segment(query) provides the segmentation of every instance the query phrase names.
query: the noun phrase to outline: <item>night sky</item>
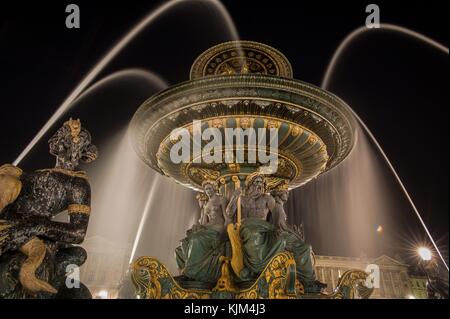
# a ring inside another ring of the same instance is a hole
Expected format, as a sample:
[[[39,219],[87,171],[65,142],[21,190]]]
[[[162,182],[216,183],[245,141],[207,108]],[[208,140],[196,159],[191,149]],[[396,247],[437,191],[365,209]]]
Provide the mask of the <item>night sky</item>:
[[[389,33],[379,33],[363,37],[350,48],[338,66],[329,89],[347,102],[364,120],[377,138],[400,175],[431,231],[445,252],[448,251],[448,56],[413,40]],[[12,162],[81,79],[121,36],[139,20],[164,1],[77,1],[81,11],[81,29],[66,29],[65,24],[67,1],[49,2],[26,1],[1,3],[0,11],[0,102],[1,112],[0,163]],[[354,29],[364,24],[366,16],[365,7],[370,2],[358,1],[325,2],[321,1],[247,1],[223,1],[235,23],[241,38],[266,43],[278,49],[286,55],[293,65],[295,78],[320,86],[327,65],[341,40]],[[139,37],[100,75],[99,79],[117,70],[132,67],[149,69],[159,74],[171,84],[187,80],[190,66],[195,57],[210,46],[229,39],[220,24],[215,22],[208,7],[198,2],[181,6],[166,16]],[[446,1],[376,1],[381,10],[381,22],[397,24],[424,34],[448,47],[448,5]],[[41,168],[53,164],[44,156],[41,161],[24,161],[25,169]],[[102,119],[108,121],[108,114],[104,114]]]

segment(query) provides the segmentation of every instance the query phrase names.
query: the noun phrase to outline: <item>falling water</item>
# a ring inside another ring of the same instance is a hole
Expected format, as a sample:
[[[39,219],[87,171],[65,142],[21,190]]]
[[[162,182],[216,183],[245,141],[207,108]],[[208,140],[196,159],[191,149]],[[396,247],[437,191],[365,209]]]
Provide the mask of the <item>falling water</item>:
[[[387,241],[384,237],[396,231],[395,225],[390,225],[390,217],[398,214],[398,207],[395,200],[398,196],[398,191],[389,182],[389,178],[386,174],[386,170],[370,143],[362,131],[358,129],[357,134],[358,138],[355,147],[350,154],[339,166],[307,184],[303,187],[293,191],[287,206],[289,220],[295,224],[304,223],[306,240],[311,243],[316,253],[327,255],[348,256],[358,256],[363,252],[374,257],[391,251],[383,244]],[[387,234],[382,234],[376,231],[379,225],[383,226]]]
[[[359,37],[370,32],[383,31],[396,32],[413,38],[425,43],[430,46],[448,55],[449,53],[449,48],[439,43],[424,35],[414,31],[397,25],[391,24],[382,23],[379,28],[374,28],[370,29],[364,26],[358,28],[351,32],[340,44],[334,53],[331,60],[327,67],[321,86],[324,90],[328,88],[333,74],[338,61],[345,50]]]
[[[164,262],[172,273],[177,273],[174,255],[174,250],[197,217],[198,210],[192,192],[153,172],[138,158],[131,147],[127,133],[127,125],[137,107],[148,97],[168,85],[158,77],[143,70],[129,70],[118,72],[98,82],[79,95],[88,84],[113,58],[135,36],[165,11],[181,1],[172,1],[167,5],[162,6],[142,21],[103,59],[79,85],[36,137],[33,145],[45,142],[41,139],[61,115],[80,117],[91,132],[100,150],[100,158],[86,168],[90,177],[93,197],[92,202],[92,213],[87,235],[83,245],[86,249],[89,257],[81,272],[81,279],[91,290],[94,295],[102,295],[106,292],[116,290],[120,280],[124,277],[130,261],[140,255],[154,255]],[[152,82],[152,88],[137,82],[138,91],[119,102],[121,94],[117,92],[117,86],[127,94],[134,89],[120,87],[131,82],[124,77],[144,76],[146,81]],[[237,39],[237,34],[228,15],[217,1],[198,1],[204,2],[218,10],[232,39]],[[32,155],[27,157],[27,163],[35,156],[34,151]],[[104,111],[110,124],[104,122]],[[105,128],[108,124],[113,125],[115,129]],[[28,153],[30,147],[22,153],[22,157]],[[84,116],[80,108],[88,112]],[[108,272],[104,273],[103,268],[109,268]],[[72,101],[78,95],[77,101]]]
[[[120,280],[124,277],[129,261],[139,254],[153,254],[166,264],[171,272],[177,273],[173,252],[186,231],[198,216],[192,192],[154,173],[138,159],[130,145],[127,133],[127,125],[138,106],[148,97],[167,86],[165,82],[157,76],[142,70],[127,70],[111,75],[88,88],[92,82],[129,43],[159,18],[181,4],[198,3],[205,4],[210,10],[204,16],[223,26],[221,33],[226,34],[231,41],[239,38],[235,27],[228,13],[222,4],[216,0],[172,0],[152,11],[125,35],[94,67],[76,87],[19,156],[13,164],[33,167],[38,163],[37,158],[45,158],[46,142],[52,128],[62,124],[64,118],[71,116],[82,118],[83,123],[91,132],[100,151],[100,158],[86,168],[90,177],[93,197],[92,202],[92,213],[87,235],[83,245],[87,250],[89,258],[82,268],[81,279],[91,290],[94,295],[110,296],[108,290],[116,290]],[[68,217],[63,214],[56,219],[63,222]],[[137,80],[134,88],[128,87]],[[35,152],[29,152],[37,145]],[[216,13],[220,19],[213,18]],[[215,37],[209,37],[209,41]]]
[[[101,158],[88,169],[93,192],[92,215],[85,243],[89,256],[93,255],[96,238],[100,237],[111,247],[122,247],[125,254],[125,264],[141,255],[153,255],[163,262],[172,274],[177,273],[174,255],[174,249],[197,217],[198,209],[191,191],[152,171],[137,158],[129,143],[126,126],[122,126],[120,130],[108,133],[108,142],[100,145]],[[395,231],[389,217],[396,212],[398,207],[395,203],[398,194],[394,190],[388,193],[386,189],[393,188],[377,153],[363,131],[358,128],[358,142],[349,157],[338,167],[308,184],[301,189],[293,191],[289,202],[290,220],[294,223],[299,223],[298,208],[302,213],[302,220],[305,224],[307,239],[324,254],[337,254],[348,255],[347,248],[355,255],[362,251],[370,252],[385,251],[386,239],[376,229],[381,224],[388,234]],[[61,118],[66,112],[71,111],[75,101],[102,71],[130,42],[156,19],[180,3],[199,1],[210,5],[219,12],[232,39],[238,39],[236,29],[224,7],[217,0],[172,0],[154,10],[127,33],[94,67],[73,91],[16,160],[15,165],[22,161],[30,151]],[[119,266],[118,272],[107,269],[101,269],[114,274],[115,285],[123,274],[124,268]],[[96,282],[95,287],[111,285],[109,277]],[[91,89],[83,97],[98,93],[98,85]],[[333,67],[328,70],[324,86],[328,83]],[[89,281],[87,271],[81,281]],[[133,104],[127,111],[135,110],[138,105]],[[123,122],[128,122],[129,118],[124,116]],[[163,86],[162,81],[156,86]]]
[[[322,86],[323,89],[327,89],[331,80],[331,77],[340,58],[345,49],[358,37],[370,31],[385,31],[396,32],[401,34],[418,40],[426,44],[447,55],[449,54],[449,48],[433,40],[426,36],[409,29],[397,25],[382,23],[381,28],[371,29],[364,27],[360,27],[351,32],[340,44],[334,54],[327,68],[323,79]],[[354,115],[366,133],[370,138],[380,153],[397,181],[410,204],[415,214],[433,245],[447,271],[449,270],[447,263],[431,234],[423,219],[402,181],[377,140],[370,130],[361,118],[352,110]]]
[[[167,264],[171,270],[177,271],[174,262],[173,253],[180,239],[184,237],[184,233],[195,220],[197,208],[192,191],[179,185],[149,169],[133,151],[126,129],[111,140],[110,145],[102,148],[102,155],[108,158],[107,163],[88,171],[94,195],[92,203],[92,214],[86,239],[88,243],[91,237],[100,236],[112,245],[129,248],[128,253],[131,260],[137,255],[150,254],[157,256]]]
[[[170,0],[156,9],[151,11],[147,16],[138,23],[119,41],[107,53],[94,67],[75,88],[42,128],[12,164],[18,165],[39,141],[48,131],[61,117],[64,113],[68,111],[75,100],[110,63],[133,39],[164,14],[170,12],[170,10],[179,5],[191,2],[199,2],[204,3],[218,12],[220,18],[223,20],[225,29],[229,32],[231,39],[236,40],[239,38],[237,31],[231,18],[224,6],[217,0]]]
[[[84,246],[88,253],[88,260],[82,268],[81,279],[91,290],[94,295],[100,291],[116,291],[119,287],[119,283],[124,281],[129,284],[128,264],[137,257],[144,255],[150,255],[155,256],[166,265],[172,274],[177,274],[178,270],[175,261],[174,252],[180,241],[185,235],[185,231],[190,228],[197,217],[198,208],[191,190],[177,184],[172,180],[162,176],[148,168],[137,156],[132,148],[126,128],[110,141],[110,145],[102,147],[102,155],[108,159],[105,164],[89,170],[89,174],[93,191],[92,214]],[[103,267],[108,267],[107,275],[101,276]],[[129,298],[133,297],[132,291],[120,297]]]
[[[127,69],[112,74],[94,84],[75,101],[67,115],[76,118],[81,118],[84,126],[91,132],[94,142],[100,150],[100,156],[96,161],[84,167],[88,174],[92,191],[92,212],[86,237],[82,245],[86,248],[89,257],[86,263],[81,269],[81,279],[94,293],[107,288],[114,288],[118,283],[126,268],[146,200],[155,185],[154,173],[135,155],[126,133],[129,121],[137,108],[148,96],[165,88],[167,84],[157,75],[141,69]],[[43,164],[43,158],[49,158],[46,140],[50,137],[46,135],[23,162],[21,167],[47,167],[52,164]],[[63,213],[55,219],[62,222],[67,221],[67,214]],[[109,268],[107,274],[98,269]],[[94,269],[95,273],[90,272]]]
[[[68,115],[81,118],[91,132],[95,143],[100,150],[100,156],[96,161],[84,167],[88,174],[92,191],[92,212],[86,237],[82,245],[88,252],[88,259],[81,269],[81,279],[91,290],[94,295],[115,290],[128,267],[129,260],[134,258],[135,254],[142,255],[153,254],[166,263],[171,271],[177,272],[173,252],[179,241],[196,218],[197,209],[192,191],[178,185],[148,168],[138,157],[132,147],[127,133],[128,124],[137,107],[149,96],[167,86],[164,81],[157,76],[143,70],[130,69],[117,72],[100,81],[84,92],[74,104]],[[35,160],[38,154],[34,151],[26,159],[23,165]],[[67,220],[67,216],[63,214],[56,220],[61,221]],[[45,145],[39,145],[38,149],[45,149]],[[107,267],[109,272],[102,272]],[[107,111],[109,116],[103,117]]]

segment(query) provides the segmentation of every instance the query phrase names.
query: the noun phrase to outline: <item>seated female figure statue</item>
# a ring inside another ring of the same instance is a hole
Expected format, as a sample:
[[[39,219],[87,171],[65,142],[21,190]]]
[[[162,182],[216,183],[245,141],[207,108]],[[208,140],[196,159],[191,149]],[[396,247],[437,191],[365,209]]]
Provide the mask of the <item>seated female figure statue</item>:
[[[237,199],[241,196],[242,222],[240,229],[240,235],[243,252],[244,269],[238,274],[241,279],[246,280],[255,279],[263,271],[265,267],[274,256],[280,252],[285,251],[290,251],[294,256],[296,263],[298,277],[305,287],[305,292],[319,292],[323,285],[316,280],[311,260],[310,246],[303,242],[293,228],[286,225],[286,215],[283,208],[283,201],[278,200],[270,194],[266,194],[264,177],[256,172],[248,176],[246,182],[245,193],[241,195],[241,189],[236,189],[227,208],[227,214],[230,219],[234,217],[237,207]]]
[[[91,162],[97,158],[97,149],[91,142],[91,137],[88,131],[82,128],[79,120],[70,120],[65,123],[49,141],[50,153],[56,157],[56,168],[40,170],[25,174],[17,167],[10,165],[0,166],[0,298],[23,298],[31,296],[47,298],[58,293],[58,297],[90,298],[90,292],[83,286],[79,289],[73,289],[70,293],[65,286],[65,267],[70,264],[82,265],[86,258],[86,252],[81,247],[71,246],[80,243],[84,240],[89,220],[91,195],[90,186],[85,173],[76,170],[80,161]],[[53,217],[67,210],[71,221],[67,223],[52,221]]]
[[[226,253],[226,238],[225,225],[227,224],[226,215],[226,210],[227,202],[225,198],[217,193],[217,183],[210,180],[205,180],[202,185],[205,197],[202,196],[198,197],[201,210],[201,214],[200,219],[197,224],[187,231],[187,237],[182,240],[180,245],[176,250],[176,260],[181,273],[189,279],[209,283],[215,283],[219,277],[221,272],[221,263],[219,259]]]

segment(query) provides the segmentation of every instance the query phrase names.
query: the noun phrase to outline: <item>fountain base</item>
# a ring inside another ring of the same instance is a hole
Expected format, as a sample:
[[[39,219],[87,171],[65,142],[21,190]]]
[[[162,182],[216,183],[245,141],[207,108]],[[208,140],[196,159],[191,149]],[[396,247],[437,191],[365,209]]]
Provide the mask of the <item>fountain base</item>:
[[[369,298],[373,290],[364,285],[365,281],[369,275],[365,272],[360,270],[348,270],[340,278],[336,289],[332,294],[318,293],[305,293],[303,285],[296,277],[296,265],[293,255],[288,252],[281,252],[272,258],[258,278],[253,283],[237,283],[234,279],[228,257],[222,257],[222,274],[213,288],[199,282],[194,285],[182,280],[173,278],[164,265],[155,258],[146,256],[140,258],[132,264],[132,280],[136,288],[136,296],[141,299],[354,299],[358,297],[365,299]]]

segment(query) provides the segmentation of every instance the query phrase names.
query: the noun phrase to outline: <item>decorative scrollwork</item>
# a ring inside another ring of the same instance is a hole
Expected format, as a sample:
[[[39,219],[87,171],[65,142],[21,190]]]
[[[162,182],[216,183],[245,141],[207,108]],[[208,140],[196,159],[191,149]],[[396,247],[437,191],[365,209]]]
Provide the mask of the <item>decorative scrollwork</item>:
[[[290,252],[282,252],[273,257],[264,270],[250,288],[241,290],[235,288],[231,289],[231,278],[227,278],[220,287],[221,282],[212,290],[183,289],[169,273],[163,264],[153,257],[141,257],[132,264],[132,280],[136,288],[136,295],[142,299],[200,299],[221,298],[217,292],[224,291],[230,292],[227,298],[244,299],[299,299],[303,298],[334,299],[353,299],[357,297],[368,299],[374,290],[363,285],[369,275],[365,272],[360,270],[348,270],[342,275],[335,290],[332,294],[305,294],[303,285],[296,277],[296,269],[295,260]],[[224,269],[231,267],[228,263],[224,263]]]
[[[296,293],[296,284],[295,261],[292,255],[287,252],[283,252],[272,258],[260,276],[251,287],[236,294],[236,299],[263,299],[267,298],[274,299],[292,299],[297,298]],[[301,291],[300,284],[298,284],[299,292]]]
[[[368,299],[373,292],[373,288],[369,288],[365,286],[365,280],[368,278],[369,274],[361,270],[349,270],[344,272],[339,280],[336,288],[334,292],[330,297],[337,299],[355,299],[356,295],[364,299]]]
[[[164,265],[155,258],[151,257],[141,257],[132,264],[132,282],[134,283],[136,290],[136,295],[141,299],[209,299],[211,295],[211,291],[190,290],[184,289],[180,287],[169,273]]]

